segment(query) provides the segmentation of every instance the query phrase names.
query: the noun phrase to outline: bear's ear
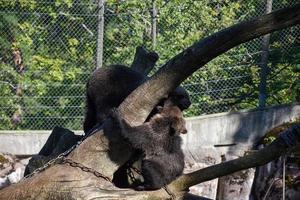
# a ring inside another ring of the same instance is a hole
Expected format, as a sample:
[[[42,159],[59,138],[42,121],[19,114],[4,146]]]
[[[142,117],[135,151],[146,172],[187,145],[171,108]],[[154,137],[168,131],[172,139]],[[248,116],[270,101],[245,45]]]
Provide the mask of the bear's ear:
[[[163,109],[163,107],[161,106],[157,106],[156,108],[158,113],[162,113]]]

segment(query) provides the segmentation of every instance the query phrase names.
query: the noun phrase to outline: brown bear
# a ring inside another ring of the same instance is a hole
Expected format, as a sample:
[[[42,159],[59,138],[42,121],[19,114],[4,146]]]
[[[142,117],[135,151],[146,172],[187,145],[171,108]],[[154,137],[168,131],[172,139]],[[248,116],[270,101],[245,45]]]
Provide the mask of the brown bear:
[[[94,71],[91,76],[87,84],[86,112],[84,124],[84,131],[87,135],[96,124],[102,124],[112,108],[118,107],[127,96],[147,79],[147,77],[123,65],[112,65],[112,66],[103,68],[99,68]],[[182,110],[187,109],[191,104],[188,93],[181,87],[179,87],[169,94],[168,101],[172,102],[173,104],[178,106]],[[150,116],[152,116],[156,111],[154,110]],[[160,104],[164,103],[162,101]]]
[[[127,141],[131,144],[133,148],[143,153],[141,172],[144,179],[143,183],[136,187],[137,190],[152,190],[161,188],[174,180],[180,175],[182,174],[184,166],[184,155],[181,146],[181,140],[180,133],[187,133],[183,116],[181,110],[176,106],[157,107],[158,112],[147,122],[139,126],[131,127],[125,120],[121,119],[117,109],[113,109],[110,116],[113,126],[113,130],[108,130],[112,132],[117,132]]]

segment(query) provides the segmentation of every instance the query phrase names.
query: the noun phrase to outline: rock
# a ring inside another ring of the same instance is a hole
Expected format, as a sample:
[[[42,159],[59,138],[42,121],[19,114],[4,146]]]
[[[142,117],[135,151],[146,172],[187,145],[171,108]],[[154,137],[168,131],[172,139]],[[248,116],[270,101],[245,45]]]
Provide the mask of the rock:
[[[0,153],[0,189],[1,189],[10,185],[11,184],[19,182],[23,177],[24,172],[25,168],[25,164],[27,159],[24,160],[26,161],[20,160],[15,156],[13,155]]]

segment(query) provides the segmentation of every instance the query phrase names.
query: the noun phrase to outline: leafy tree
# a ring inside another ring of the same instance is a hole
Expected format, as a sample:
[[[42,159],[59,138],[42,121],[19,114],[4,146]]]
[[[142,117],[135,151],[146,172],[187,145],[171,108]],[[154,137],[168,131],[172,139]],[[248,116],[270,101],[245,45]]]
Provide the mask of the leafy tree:
[[[50,129],[56,125],[64,126],[74,129],[81,129],[85,105],[84,101],[86,80],[95,67],[94,61],[96,53],[98,8],[96,1],[85,0],[81,1],[73,0],[35,0],[23,1],[12,0],[0,2],[0,65],[1,69],[0,78],[0,116],[1,122],[0,129]],[[235,1],[226,0],[180,1],[155,0],[158,13],[157,20],[157,45],[152,47],[151,36],[151,1],[129,0],[131,1],[107,0],[105,6],[104,55],[104,66],[117,63],[130,64],[133,58],[136,46],[142,45],[157,52],[160,56],[158,66],[198,40],[214,33],[239,21],[264,14],[264,4],[261,0]],[[261,40],[257,39],[237,47],[208,63],[206,67],[196,72],[183,83],[185,87],[190,93],[193,103],[186,116],[228,111],[233,108],[240,109],[247,109],[257,107]],[[270,71],[268,82],[268,94],[267,105],[273,105],[292,102],[300,99],[299,95],[300,85],[298,81],[299,73],[299,25],[273,34],[271,40],[269,65]],[[19,51],[25,70],[20,73],[14,64],[14,51]],[[296,1],[279,0],[272,5],[276,9],[294,4]],[[12,117],[17,113],[22,119],[13,123]]]

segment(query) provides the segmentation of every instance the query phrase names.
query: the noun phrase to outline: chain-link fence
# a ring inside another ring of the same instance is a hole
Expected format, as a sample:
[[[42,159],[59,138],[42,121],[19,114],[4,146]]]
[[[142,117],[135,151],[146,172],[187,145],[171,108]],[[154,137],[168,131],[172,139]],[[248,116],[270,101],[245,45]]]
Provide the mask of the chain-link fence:
[[[72,129],[81,129],[84,116],[85,104],[85,85],[89,76],[96,66],[96,55],[103,55],[103,66],[119,63],[128,65],[132,62],[136,46],[143,45],[148,49],[156,51],[160,57],[157,68],[169,59],[196,41],[237,22],[261,15],[265,12],[266,2],[258,0],[240,1],[217,0],[195,1],[167,1],[163,0],[135,1],[106,1],[103,8],[101,4],[102,0],[93,1],[89,0],[80,1],[74,0],[30,0],[26,1],[8,0],[1,0],[0,8],[0,129],[51,129],[55,126],[62,126]],[[258,38],[235,48],[213,60],[187,80],[183,84],[190,94],[193,104],[190,109],[186,112],[186,116],[191,116],[228,111],[232,109],[249,109],[258,107],[259,85],[261,80],[260,74],[262,47],[262,38]],[[272,34],[269,45],[270,49],[267,63],[268,71],[266,88],[267,94],[266,105],[284,104],[298,100],[300,87],[299,79],[300,63],[300,26],[298,25]],[[274,0],[272,6],[274,10],[293,5],[297,1]],[[101,12],[104,7],[104,30],[99,25],[101,18]],[[99,36],[103,32],[103,42]]]

